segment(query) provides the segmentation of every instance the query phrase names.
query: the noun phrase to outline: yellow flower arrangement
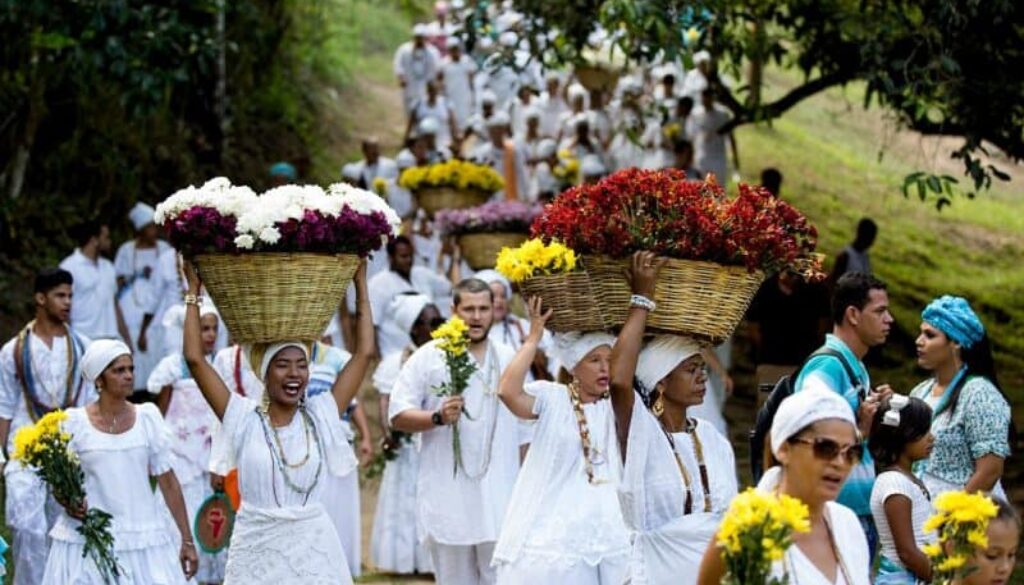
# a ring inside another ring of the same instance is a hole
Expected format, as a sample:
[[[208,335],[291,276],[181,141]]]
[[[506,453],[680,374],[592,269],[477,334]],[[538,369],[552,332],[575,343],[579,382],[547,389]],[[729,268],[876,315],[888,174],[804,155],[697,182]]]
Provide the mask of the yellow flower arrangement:
[[[922,529],[927,533],[938,533],[938,542],[924,546],[922,550],[931,560],[934,568],[933,583],[947,583],[962,578],[971,570],[966,563],[978,549],[988,548],[987,532],[989,521],[997,515],[998,509],[995,503],[985,495],[960,491],[943,493],[934,502],[936,513],[926,521]]]
[[[494,192],[503,189],[503,177],[491,167],[457,159],[453,159],[445,162],[424,166],[411,167],[402,172],[399,178],[399,185],[411,191],[425,188],[444,187],[453,187],[459,189],[473,189],[488,192]]]
[[[549,275],[574,271],[577,266],[577,258],[575,251],[556,241],[546,244],[540,239],[534,238],[513,249],[505,247],[500,251],[496,261],[496,270],[510,280],[517,283],[538,275]]]
[[[376,177],[372,182],[372,188],[373,192],[382,197],[386,197],[388,184],[387,180],[381,177]]]
[[[723,582],[732,585],[766,585],[779,583],[779,579],[769,578],[772,563],[781,560],[791,543],[793,534],[810,531],[809,513],[805,504],[799,500],[786,495],[777,496],[750,488],[734,498],[720,526],[717,539],[728,572]]]
[[[580,164],[578,159],[572,155],[571,151],[567,149],[563,149],[558,152],[559,163],[551,170],[553,176],[559,180],[563,188],[578,184],[580,180]]]

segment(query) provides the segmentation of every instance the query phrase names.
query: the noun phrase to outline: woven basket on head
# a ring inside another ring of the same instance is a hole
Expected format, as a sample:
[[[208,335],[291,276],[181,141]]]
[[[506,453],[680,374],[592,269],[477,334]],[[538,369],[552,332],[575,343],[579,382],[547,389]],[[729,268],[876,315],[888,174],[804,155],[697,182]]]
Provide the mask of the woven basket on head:
[[[751,273],[743,266],[725,266],[709,262],[669,259],[660,272],[654,299],[658,307],[648,316],[647,325],[650,330],[698,337],[713,344],[721,343],[732,334],[764,279],[764,274],[759,271]],[[603,256],[586,257],[586,263],[597,300],[604,319],[604,325],[609,328],[620,326],[624,323],[630,303],[631,291],[624,275],[630,259],[613,259]]]
[[[528,234],[513,232],[494,232],[490,233],[465,234],[458,237],[458,242],[464,259],[473,270],[481,270],[495,267],[497,255],[503,247],[516,248],[528,239]]]
[[[523,298],[535,296],[541,297],[544,310],[552,309],[552,315],[547,324],[548,328],[556,332],[584,331],[584,332],[604,330],[604,323],[591,284],[591,279],[587,271],[579,270],[573,272],[551,275],[538,276],[524,280],[519,284]]]
[[[319,340],[339,305],[359,265],[359,256],[343,254],[337,255],[306,253],[255,253],[251,254],[217,254],[199,255],[194,260],[197,270],[234,340],[239,343],[266,343],[287,340]]]
[[[620,76],[620,72],[615,70],[597,66],[589,65],[579,65],[574,68],[575,74],[581,85],[589,90],[610,90],[614,88]]]
[[[432,218],[436,212],[445,209],[460,209],[478,206],[488,201],[492,194],[488,192],[474,189],[459,189],[452,187],[419,188],[413,192],[418,204]]]

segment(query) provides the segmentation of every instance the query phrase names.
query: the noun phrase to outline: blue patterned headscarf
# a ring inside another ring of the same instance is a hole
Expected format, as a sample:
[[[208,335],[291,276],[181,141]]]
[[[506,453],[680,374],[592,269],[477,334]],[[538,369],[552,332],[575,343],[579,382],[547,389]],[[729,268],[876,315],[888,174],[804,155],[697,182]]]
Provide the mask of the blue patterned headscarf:
[[[933,301],[922,311],[922,319],[943,332],[949,338],[964,348],[968,349],[983,339],[985,332],[984,326],[967,301],[961,297],[945,295]]]

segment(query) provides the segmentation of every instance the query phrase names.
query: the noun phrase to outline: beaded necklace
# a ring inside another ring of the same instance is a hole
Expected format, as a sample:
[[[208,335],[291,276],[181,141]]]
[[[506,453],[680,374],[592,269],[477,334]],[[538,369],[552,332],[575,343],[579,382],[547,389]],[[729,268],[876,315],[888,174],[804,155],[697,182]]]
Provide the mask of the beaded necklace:
[[[265,440],[276,468],[281,474],[285,485],[294,492],[303,496],[303,506],[307,503],[310,495],[318,484],[321,474],[324,458],[323,449],[315,423],[306,410],[305,406],[300,406],[299,411],[304,424],[307,445],[305,458],[297,464],[289,464],[286,460],[284,450],[276,429],[272,429],[269,418],[269,414],[264,410],[259,408],[257,410],[264,433]],[[311,453],[310,444],[311,437],[316,446],[318,456],[317,467],[312,482],[307,486],[299,486],[290,476],[289,468],[295,469],[303,466],[308,462]],[[281,505],[276,486],[276,475],[272,469],[272,485],[275,501],[280,508]],[[271,434],[274,434],[274,441],[271,440]]]
[[[78,402],[84,380],[78,374],[80,356],[83,351],[81,343],[65,323],[66,360],[65,393],[62,403],[52,406],[42,401],[36,388],[37,377],[39,385],[43,385],[41,378],[34,373],[35,361],[32,356],[30,335],[35,323],[34,319],[20,332],[15,343],[15,375],[21,383],[23,393],[31,420],[36,421],[45,414],[57,408],[69,408]],[[56,398],[51,391],[47,391],[52,398]]]
[[[703,512],[711,512],[712,508],[710,493],[709,477],[705,463],[702,444],[696,431],[696,421],[687,418],[687,428],[683,431],[690,435],[694,445],[694,451],[698,466],[700,479],[703,490]],[[678,452],[674,438],[662,422],[658,419],[661,427],[670,444],[672,452],[683,479],[686,496],[684,507],[684,515],[692,514],[693,510],[692,480]]]
[[[583,451],[585,472],[588,479],[588,483],[595,485],[607,483],[607,480],[600,479],[596,479],[594,470],[594,466],[603,462],[598,450],[592,448],[590,434],[588,424],[585,415],[581,398],[579,394],[579,386],[578,382],[574,381],[568,385],[568,389],[576,418]]]
[[[484,400],[490,400],[493,404],[491,415],[491,423],[485,438],[484,447],[484,461],[478,473],[469,473],[464,463],[461,462],[461,456],[458,451],[456,455],[460,458],[459,466],[468,478],[475,481],[483,477],[488,471],[492,455],[493,444],[499,412],[498,407],[499,402],[493,387],[500,376],[498,360],[491,343],[488,343],[488,347],[484,362],[488,364],[488,373],[485,379],[479,369],[474,372],[473,377],[479,374],[484,389],[483,396]]]

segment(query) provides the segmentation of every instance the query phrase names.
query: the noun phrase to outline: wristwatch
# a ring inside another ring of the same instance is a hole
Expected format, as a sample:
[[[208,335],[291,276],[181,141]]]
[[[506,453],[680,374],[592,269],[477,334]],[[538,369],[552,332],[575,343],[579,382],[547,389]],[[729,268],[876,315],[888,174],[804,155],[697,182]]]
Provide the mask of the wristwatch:
[[[438,411],[433,412],[431,418],[432,421],[435,426],[444,426],[444,422],[440,410],[436,410]]]

